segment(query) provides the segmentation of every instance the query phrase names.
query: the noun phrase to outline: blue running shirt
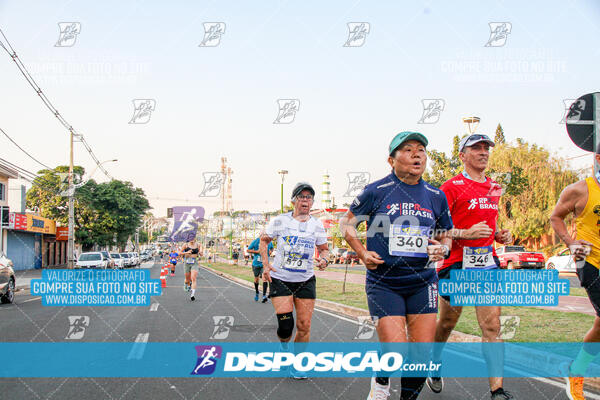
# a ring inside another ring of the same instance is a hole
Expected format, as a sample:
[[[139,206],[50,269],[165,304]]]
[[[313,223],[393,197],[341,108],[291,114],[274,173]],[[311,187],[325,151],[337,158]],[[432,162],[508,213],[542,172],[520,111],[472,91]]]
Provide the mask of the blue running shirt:
[[[367,250],[376,252],[384,261],[376,270],[367,270],[367,279],[387,285],[395,289],[417,289],[437,279],[434,264],[428,265],[428,257],[426,253],[428,238],[435,236],[435,230],[450,230],[453,226],[446,197],[442,191],[433,187],[421,179],[417,185],[410,185],[403,182],[393,173],[366,186],[362,192],[356,197],[349,209],[360,221],[367,221]]]

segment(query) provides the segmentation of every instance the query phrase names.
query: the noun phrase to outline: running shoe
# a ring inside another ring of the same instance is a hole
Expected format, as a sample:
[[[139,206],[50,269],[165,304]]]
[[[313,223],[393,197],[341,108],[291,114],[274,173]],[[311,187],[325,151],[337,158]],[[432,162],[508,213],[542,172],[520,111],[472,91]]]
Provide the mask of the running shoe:
[[[262,299],[262,303],[266,303],[268,300],[268,298],[265,294]]]
[[[426,380],[427,385],[433,393],[440,393],[443,389],[444,384],[443,383],[443,378],[440,377],[428,376]]]
[[[190,298],[191,301],[195,301],[195,297],[193,294]]]
[[[173,272],[169,275],[172,277],[176,276],[175,275]]]
[[[375,377],[372,377],[371,382],[371,389],[367,398],[367,400],[387,400],[390,394],[389,389],[391,385],[381,385],[376,382]]]
[[[571,363],[563,363],[559,368],[565,377],[566,385],[566,392],[568,399],[573,400],[585,400],[584,394],[583,392],[584,378],[579,376],[572,376],[570,370]]]
[[[260,300],[259,299],[259,293],[256,293],[254,299],[256,301]]]
[[[289,371],[290,371],[290,376],[295,379],[298,380],[303,380],[308,379],[308,378],[305,372],[296,370],[295,368],[291,367]]]
[[[502,388],[501,388],[493,394],[491,396],[491,400],[505,400],[514,399],[514,396]]]

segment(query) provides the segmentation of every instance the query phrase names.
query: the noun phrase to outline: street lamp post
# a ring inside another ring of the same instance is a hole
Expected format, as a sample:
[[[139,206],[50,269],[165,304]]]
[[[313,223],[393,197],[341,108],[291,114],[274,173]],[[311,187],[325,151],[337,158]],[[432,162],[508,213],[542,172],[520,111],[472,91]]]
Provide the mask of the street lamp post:
[[[230,248],[229,255],[232,260],[233,260],[233,252],[232,248],[233,236],[233,210],[230,210]]]
[[[281,213],[283,213],[283,192],[284,178],[287,173],[288,175],[288,171],[286,170],[281,170],[277,172],[281,175]]]
[[[462,120],[466,127],[469,135],[475,133],[476,130],[479,125],[480,121],[480,118],[475,116],[470,116],[468,117],[463,117]]]
[[[70,130],[70,156],[69,160],[68,191],[68,229],[67,260],[67,267],[71,269],[74,267],[74,192],[76,188],[82,186],[83,184],[74,185],[73,174],[73,150],[74,134],[73,130]],[[108,160],[98,164],[96,168],[95,168],[90,175],[90,179],[100,165],[109,162],[115,162],[118,160],[114,159],[112,160]]]

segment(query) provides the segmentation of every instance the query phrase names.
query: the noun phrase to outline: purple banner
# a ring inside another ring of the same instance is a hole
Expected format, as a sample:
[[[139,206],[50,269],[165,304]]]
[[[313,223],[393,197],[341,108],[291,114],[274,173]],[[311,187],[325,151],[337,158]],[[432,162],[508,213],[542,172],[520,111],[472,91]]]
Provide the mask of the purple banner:
[[[196,237],[198,226],[203,220],[205,211],[203,207],[199,206],[181,206],[177,207],[173,207],[173,220],[174,218],[173,230],[170,235],[170,242],[177,242],[190,241]]]

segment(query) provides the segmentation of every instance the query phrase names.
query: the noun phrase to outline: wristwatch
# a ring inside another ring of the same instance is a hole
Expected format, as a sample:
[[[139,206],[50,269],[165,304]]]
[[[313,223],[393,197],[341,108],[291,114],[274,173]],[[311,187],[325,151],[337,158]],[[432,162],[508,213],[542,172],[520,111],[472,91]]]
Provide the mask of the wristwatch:
[[[446,245],[441,245],[443,246],[445,250],[444,255],[444,259],[448,259],[450,255],[450,248]]]

